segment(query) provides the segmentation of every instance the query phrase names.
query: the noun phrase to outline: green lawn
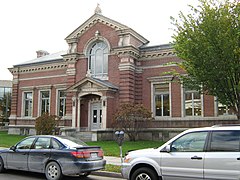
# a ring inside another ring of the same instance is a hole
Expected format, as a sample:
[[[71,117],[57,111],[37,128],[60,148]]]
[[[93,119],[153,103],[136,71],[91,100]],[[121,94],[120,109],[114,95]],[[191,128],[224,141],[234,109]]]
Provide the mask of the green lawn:
[[[123,157],[125,153],[130,150],[134,150],[146,148],[157,147],[161,146],[164,142],[160,141],[134,141],[136,142],[125,141],[122,146],[123,152]],[[87,142],[88,145],[94,145],[102,147],[105,156],[120,156],[120,152],[118,144],[114,141],[99,141],[95,142]],[[13,135],[8,135],[6,131],[0,131],[0,147],[9,147],[15,144],[22,139],[26,137],[27,136]],[[120,166],[113,165],[109,164],[107,164],[105,168],[105,171],[118,172],[120,172]]]
[[[0,131],[0,147],[9,147],[13,145],[22,139],[26,137],[27,136],[13,135],[8,135],[6,131]]]
[[[123,156],[127,151],[134,150],[148,148],[157,147],[161,146],[164,142],[160,141],[137,141],[133,142],[129,141],[125,141],[122,146],[123,152]],[[104,155],[109,156],[119,156],[120,154],[120,152],[118,144],[114,141],[98,141],[96,142],[87,142],[88,145],[94,145],[101,146],[104,151]]]
[[[123,152],[123,156],[127,151],[132,150],[141,149],[145,148],[158,147],[162,145],[164,143],[161,141],[134,141],[136,142],[125,141],[122,146]],[[109,156],[120,156],[120,152],[118,144],[114,141],[97,141],[95,142],[87,142],[88,145],[94,145],[102,147],[102,148],[104,151],[104,155]],[[0,147],[9,147],[13,145],[26,136],[14,135],[8,135],[7,132],[1,131],[0,132]]]

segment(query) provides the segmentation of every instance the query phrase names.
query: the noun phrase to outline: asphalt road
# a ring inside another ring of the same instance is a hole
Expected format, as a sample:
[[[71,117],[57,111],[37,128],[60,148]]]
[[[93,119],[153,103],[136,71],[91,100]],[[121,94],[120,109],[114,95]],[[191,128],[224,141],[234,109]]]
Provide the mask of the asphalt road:
[[[30,172],[26,172],[11,170],[9,170],[5,172],[0,174],[0,180],[34,180],[46,180],[44,174],[34,173]],[[120,178],[107,177],[103,176],[101,176],[89,175],[88,177],[79,179],[81,178],[77,177],[64,177],[63,180],[124,180]]]

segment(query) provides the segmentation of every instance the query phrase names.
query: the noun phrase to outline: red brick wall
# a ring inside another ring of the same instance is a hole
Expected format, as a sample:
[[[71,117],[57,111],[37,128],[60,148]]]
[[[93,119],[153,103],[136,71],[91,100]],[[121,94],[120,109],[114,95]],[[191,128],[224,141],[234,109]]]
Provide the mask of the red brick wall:
[[[88,29],[88,31],[83,34],[82,35],[79,39],[78,44],[77,51],[79,52],[83,52],[84,48],[84,47],[89,40],[94,37],[95,37],[95,32],[98,31],[99,31],[100,35],[101,36],[105,38],[109,41],[111,47],[109,48],[117,47],[119,39],[119,38],[116,31],[112,28],[101,23],[96,23],[95,25]]]
[[[203,98],[204,96],[203,101],[204,113],[204,117],[213,117],[214,115],[214,97],[209,95],[204,95]]]
[[[181,117],[181,106],[182,108],[181,99],[181,85],[179,83],[175,82],[171,83],[171,104],[172,110],[171,108],[172,116],[173,117]]]

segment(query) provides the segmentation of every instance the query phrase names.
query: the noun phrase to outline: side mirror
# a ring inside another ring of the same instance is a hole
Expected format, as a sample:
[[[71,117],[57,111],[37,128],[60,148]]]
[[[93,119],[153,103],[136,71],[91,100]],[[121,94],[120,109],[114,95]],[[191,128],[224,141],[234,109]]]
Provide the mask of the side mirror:
[[[165,152],[170,153],[171,151],[171,145],[168,145],[164,147],[161,151],[161,152]]]
[[[167,153],[171,152],[171,145],[168,145],[165,147],[166,151],[167,152],[169,152]]]
[[[12,146],[11,145],[10,150],[15,151],[16,150],[16,146]]]

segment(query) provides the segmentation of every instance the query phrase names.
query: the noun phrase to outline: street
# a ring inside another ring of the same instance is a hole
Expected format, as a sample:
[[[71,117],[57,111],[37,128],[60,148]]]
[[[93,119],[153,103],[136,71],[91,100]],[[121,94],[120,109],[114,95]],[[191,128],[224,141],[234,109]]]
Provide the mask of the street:
[[[35,173],[29,172],[17,171],[13,170],[9,170],[5,172],[0,174],[0,179],[3,180],[10,180],[14,179],[19,180],[44,180],[46,179],[44,174]],[[83,180],[124,180],[121,178],[117,178],[101,176],[89,175],[91,176],[89,176],[85,178],[81,178]],[[64,177],[63,180],[80,180],[80,178],[79,177],[75,176],[76,177]]]

